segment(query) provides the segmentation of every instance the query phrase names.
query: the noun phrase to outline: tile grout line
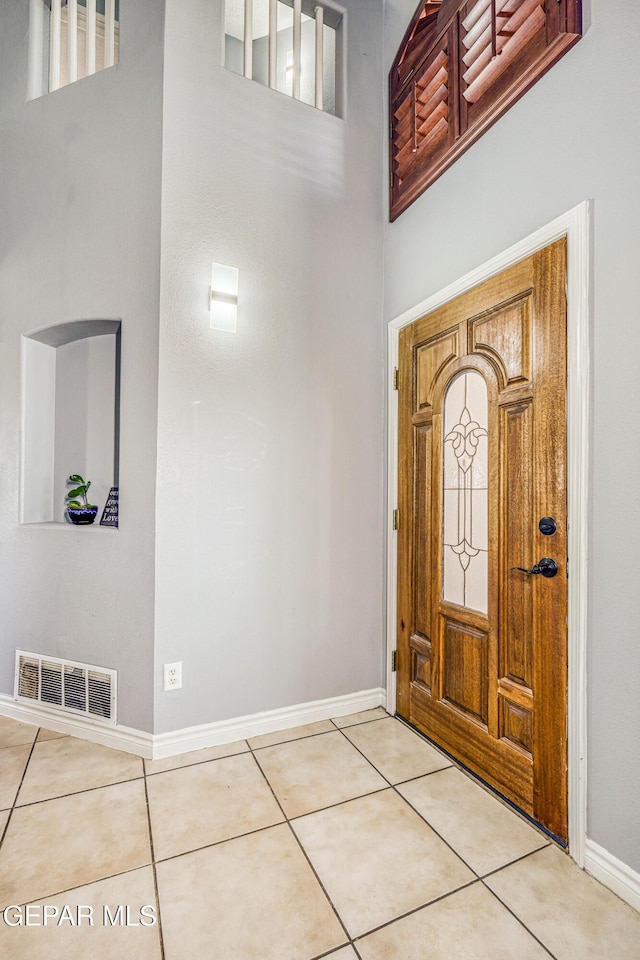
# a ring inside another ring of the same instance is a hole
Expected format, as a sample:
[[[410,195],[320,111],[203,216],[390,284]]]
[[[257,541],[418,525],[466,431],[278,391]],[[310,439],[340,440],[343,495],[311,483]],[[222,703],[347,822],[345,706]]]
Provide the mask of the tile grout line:
[[[473,879],[468,882],[433,899],[421,904],[407,912],[391,919],[385,923],[368,931],[356,938],[351,938],[336,908],[328,894],[296,833],[264,771],[250,745],[250,748],[266,782],[283,814],[302,852],[305,857],[345,931],[349,937],[349,943],[360,959],[361,955],[356,945],[356,939],[360,940],[369,935],[442,900],[474,884],[482,881],[480,876],[463,858],[413,806],[399,792],[396,787],[354,743],[349,739],[345,732],[348,728],[337,728],[348,742],[367,762],[385,782],[388,786],[370,792],[359,797],[350,798],[317,810],[311,811],[307,814],[292,818],[294,820],[299,819],[303,816],[310,816],[328,809],[332,809],[377,793],[381,793],[390,788],[436,835],[469,870],[473,875]],[[450,762],[448,766],[420,776],[425,776],[456,766]],[[331,953],[319,955],[315,960],[322,958],[329,958]],[[419,776],[400,783],[409,782],[414,779],[419,779]]]
[[[356,946],[355,941],[351,941],[347,944],[344,944],[338,947],[314,956],[308,960],[331,960],[336,954],[349,947],[356,953],[357,960],[361,960],[361,955]]]
[[[418,816],[467,868],[473,875],[473,879],[467,883],[432,900],[422,904],[408,912],[392,919],[391,921],[361,935],[358,939],[361,939],[378,929],[391,924],[402,918],[418,911],[465,888],[481,880],[479,875],[447,841],[438,832],[409,802],[409,801],[400,794],[396,787],[354,743],[350,740],[345,731],[351,727],[360,725],[353,724],[345,728],[336,728],[339,732],[343,734],[344,738],[366,761],[372,768],[385,782],[386,786],[376,790],[371,791],[358,797],[350,798],[317,810],[309,811],[309,813],[304,815],[300,815],[300,817],[310,815],[317,813],[353,802],[367,796],[371,796],[385,791],[390,788],[400,799],[404,803]],[[348,933],[335,907],[316,872],[294,829],[265,773],[262,769],[251,745],[249,745],[252,753],[271,791],[294,835],[305,857],[309,863],[323,890],[346,932]],[[360,954],[355,945],[355,938],[349,937],[350,944],[356,952],[359,958]],[[450,761],[448,766],[421,776],[426,776],[454,766]],[[385,718],[378,718],[379,721],[387,719]],[[376,721],[367,721],[368,724]],[[300,819],[297,817],[293,818],[293,820]],[[277,746],[280,744],[275,744],[271,746]],[[421,778],[417,777],[408,780]],[[408,781],[400,781],[403,783]]]
[[[499,873],[507,867],[512,866],[548,847],[553,846],[552,842],[548,841],[535,849],[528,851],[520,856],[513,859],[502,865],[479,876],[479,879],[484,882],[487,879]]]
[[[382,708],[385,712],[386,716],[378,716],[363,720],[339,726],[336,721],[343,718],[331,718],[330,721],[338,730],[349,729],[356,726],[361,726],[365,724],[374,722],[394,717],[386,711],[386,708]],[[378,709],[377,707],[372,709]]]
[[[422,813],[413,806],[407,798],[403,797],[401,793],[393,786],[394,791],[420,818],[464,865],[473,873],[476,880],[482,879],[478,873],[463,857],[440,833],[427,819]]]
[[[469,886],[473,883],[478,882],[482,883],[487,889],[491,889],[484,883],[484,878],[494,875],[514,863],[519,862],[547,847],[552,845],[552,842],[547,838],[540,835],[545,841],[538,848],[512,860],[491,871],[483,875],[478,873],[464,858],[439,832],[428,820],[424,815],[413,806],[410,801],[401,794],[397,787],[406,783],[421,779],[421,776],[412,778],[405,781],[400,781],[396,784],[391,783],[388,779],[369,759],[365,757],[374,768],[389,784],[394,791],[424,822],[446,845],[454,854],[474,875],[475,879],[469,883],[457,889],[464,889],[465,886]],[[518,921],[544,948],[552,957],[554,956],[545,946],[529,929],[519,917],[511,910],[503,904],[508,910]],[[446,769],[461,769],[452,761],[450,761],[448,766],[428,773],[423,775],[422,776],[429,776],[435,773],[441,772]],[[345,734],[346,738],[364,758],[365,755],[359,749]],[[438,900],[444,899],[458,891],[456,890],[443,895]],[[434,900],[416,909],[418,910],[437,902],[437,900]],[[505,808],[517,816],[516,812],[503,804]],[[405,724],[407,728],[415,732],[409,725]],[[491,797],[492,795],[491,791],[485,790]],[[494,894],[501,904],[503,902]],[[473,782],[475,782],[474,778],[468,777]],[[518,817],[518,820],[522,820],[524,822],[523,818]],[[422,742],[427,742],[425,737]],[[443,756],[443,759],[450,759]],[[410,912],[413,913],[417,911],[415,910]],[[402,919],[399,917],[395,919]],[[383,926],[389,925],[388,923]],[[408,916],[409,914],[403,915]]]
[[[475,878],[468,882],[454,889],[412,908],[404,913],[373,928],[358,936],[355,941],[362,940],[375,933],[411,916],[452,896],[481,882],[479,879]]]
[[[173,757],[161,758],[157,758],[157,760],[149,760],[146,758],[142,758],[146,777],[159,776],[166,773],[170,773],[176,770],[185,769],[195,766],[199,766],[203,764],[233,757],[240,756],[249,752],[248,746],[247,749],[234,752],[217,757],[198,760],[194,760],[193,763],[179,764],[174,767],[168,767],[164,770],[152,771],[148,772],[146,769],[146,762],[160,762],[173,759]],[[186,753],[197,753],[201,749],[206,750],[210,748],[199,748],[194,751],[189,751]],[[186,754],[176,754],[177,758]],[[240,742],[246,743],[245,740]],[[224,744],[219,746],[225,746]]]
[[[544,842],[533,850],[507,861],[499,867],[489,871],[485,874],[480,873],[466,861],[462,855],[440,833],[432,823],[406,798],[398,791],[394,784],[393,789],[448,847],[464,864],[467,868],[473,872],[477,880],[482,881],[487,877],[499,872],[509,866],[551,845],[551,841]],[[434,774],[442,771],[433,771]]]
[[[14,798],[13,803],[10,808],[4,828],[0,837],[0,850],[4,842],[7,832],[10,823],[16,806],[18,797],[23,784],[27,769],[28,769],[35,746],[40,728],[38,728],[31,744],[31,748],[28,755]]]
[[[466,778],[479,787],[488,795],[500,803],[502,807],[509,811],[519,820],[536,831],[545,841],[549,841],[560,849],[565,850],[562,844],[557,843],[551,835],[536,821],[481,778],[442,748],[434,741],[403,717],[397,713],[393,716],[405,727],[413,733],[422,741],[434,749],[453,767],[463,774]]]
[[[243,839],[264,832],[273,828],[284,824],[287,820],[280,820],[248,831],[208,843],[173,854],[169,856],[158,858],[155,862],[158,864],[168,863],[181,857],[197,853],[214,848],[233,841]]]
[[[336,947],[334,947],[329,950],[313,956],[308,960],[329,960],[341,951],[350,947],[355,951],[355,944],[351,941]],[[360,960],[360,956],[358,952],[358,960]]]
[[[160,952],[160,960],[165,960],[164,942],[161,917],[161,909],[157,877],[156,865],[151,818],[147,781],[144,759],[142,759],[143,776],[148,828],[152,870],[157,909],[157,918]]]
[[[283,745],[289,743],[310,739],[322,736],[328,733],[332,733],[343,729],[336,724],[335,720],[330,718],[327,722],[333,724],[333,729],[321,731],[305,734],[269,744],[265,744],[260,746],[252,746],[249,741],[272,735],[269,733],[248,738],[245,742],[249,745],[249,749],[253,752]],[[388,713],[387,717],[377,717],[347,725],[344,729],[349,729],[357,726],[361,726],[392,717]],[[299,728],[294,727],[292,728],[286,728],[282,731],[274,731],[275,734],[289,730],[295,730]],[[321,720],[319,721],[312,721],[312,725],[326,721]]]
[[[76,796],[82,793],[88,793],[114,786],[119,786],[126,783],[131,783],[143,779],[144,773],[139,776],[127,778],[128,779],[111,781],[102,785],[88,787],[66,793],[44,798],[27,803],[17,805],[17,809],[28,809],[46,803]]]
[[[377,773],[385,780],[396,795],[426,824],[451,851],[474,875],[475,878],[479,880],[480,876],[466,860],[461,855],[415,807],[400,792],[396,787],[410,781],[402,781],[397,785],[391,782],[356,745],[345,735],[345,739],[366,759]],[[426,776],[440,772],[447,767],[421,775]],[[421,779],[419,777],[409,779]]]
[[[351,946],[355,953],[357,958],[357,960],[362,960],[362,955],[358,947],[356,942],[353,942]]]
[[[45,901],[51,898],[62,896],[67,893],[73,892],[81,888],[91,886],[121,877],[127,876],[127,875],[146,868],[152,866],[152,863],[147,863],[103,877],[60,890],[48,892],[43,896],[39,896],[15,905],[19,907],[23,907],[41,901]]]
[[[556,956],[544,943],[506,903],[481,879],[481,882],[484,887],[514,918],[545,951],[553,960],[557,960]],[[526,856],[531,856],[534,854],[529,854]],[[540,851],[534,851],[535,854]],[[527,857],[522,857],[521,860]]]
[[[303,855],[327,900],[347,938],[349,944],[353,946],[353,940],[318,874],[293,827],[265,772],[260,764],[258,758],[249,744],[251,753],[257,766],[274,798],[285,820],[286,825]],[[338,949],[348,944],[344,944],[335,949]]]
[[[481,874],[470,865],[464,858],[440,833],[432,823],[405,797],[399,792],[398,787],[449,769],[460,769],[454,762],[450,761],[448,766],[431,771],[427,773],[412,777],[394,784],[366,757],[353,742],[346,738],[388,783],[391,788],[425,823],[475,876],[477,880],[481,881],[485,878],[499,872],[503,869],[553,844],[551,840],[540,833],[540,837],[542,841],[541,846],[520,856],[508,861],[495,869],[484,874]],[[517,819],[529,825],[523,818],[517,816],[517,813],[503,803],[502,806],[517,817]],[[492,792],[485,789],[485,791],[489,796],[493,796]],[[431,743],[426,738],[422,738],[423,742]],[[472,783],[476,783],[473,777],[469,777]],[[405,724],[413,732],[413,728]]]
[[[456,769],[454,764],[448,764],[447,766],[438,768],[434,770],[428,771],[425,773],[421,774],[398,781],[393,786],[397,787],[412,783],[425,777],[434,775],[450,769]]]

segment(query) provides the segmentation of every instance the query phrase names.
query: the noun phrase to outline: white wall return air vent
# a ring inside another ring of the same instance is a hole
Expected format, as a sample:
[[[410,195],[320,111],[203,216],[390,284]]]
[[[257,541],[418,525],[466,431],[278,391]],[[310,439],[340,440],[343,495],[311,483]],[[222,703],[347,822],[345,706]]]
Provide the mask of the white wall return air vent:
[[[73,714],[89,716],[98,721],[111,724],[116,724],[116,671],[78,662],[40,655],[17,650],[14,693],[15,700],[41,704],[49,708]]]

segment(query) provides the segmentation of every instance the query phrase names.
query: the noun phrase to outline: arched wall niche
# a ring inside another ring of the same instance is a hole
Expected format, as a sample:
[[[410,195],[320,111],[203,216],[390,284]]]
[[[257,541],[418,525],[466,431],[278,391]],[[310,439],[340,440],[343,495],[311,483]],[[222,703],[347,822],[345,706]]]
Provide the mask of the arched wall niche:
[[[109,319],[76,320],[39,329],[22,337],[22,437],[20,523],[69,526],[65,523],[65,496],[68,490],[66,480],[70,474],[77,473],[92,481],[90,501],[99,505],[99,517],[112,487],[118,486],[119,464],[121,321]],[[96,524],[93,529],[105,529]]]

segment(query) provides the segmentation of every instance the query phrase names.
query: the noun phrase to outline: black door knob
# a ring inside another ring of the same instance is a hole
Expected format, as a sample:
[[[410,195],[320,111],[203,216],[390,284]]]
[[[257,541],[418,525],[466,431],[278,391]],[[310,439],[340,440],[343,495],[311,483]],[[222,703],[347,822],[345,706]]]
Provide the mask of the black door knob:
[[[558,567],[556,562],[552,558],[544,557],[530,569],[519,567],[513,567],[512,569],[520,571],[529,575],[541,575],[546,578],[552,578],[556,576],[558,572]]]

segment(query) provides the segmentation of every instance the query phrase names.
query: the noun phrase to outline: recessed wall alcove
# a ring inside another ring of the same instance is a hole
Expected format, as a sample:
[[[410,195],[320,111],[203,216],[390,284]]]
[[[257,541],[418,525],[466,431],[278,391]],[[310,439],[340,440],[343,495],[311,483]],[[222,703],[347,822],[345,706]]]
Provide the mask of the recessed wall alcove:
[[[78,473],[92,482],[89,498],[99,509],[96,525],[82,529],[108,529],[98,524],[111,487],[118,486],[119,458],[121,321],[106,319],[73,321],[43,328],[22,337],[22,430],[21,523],[60,526],[76,529],[65,522],[65,496],[69,489],[66,482],[70,474]]]

